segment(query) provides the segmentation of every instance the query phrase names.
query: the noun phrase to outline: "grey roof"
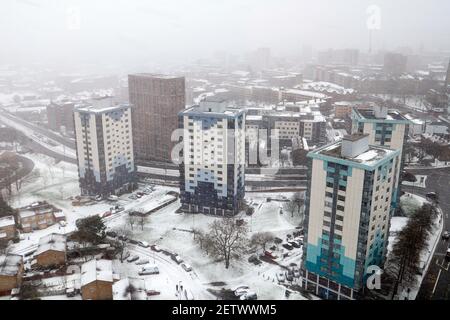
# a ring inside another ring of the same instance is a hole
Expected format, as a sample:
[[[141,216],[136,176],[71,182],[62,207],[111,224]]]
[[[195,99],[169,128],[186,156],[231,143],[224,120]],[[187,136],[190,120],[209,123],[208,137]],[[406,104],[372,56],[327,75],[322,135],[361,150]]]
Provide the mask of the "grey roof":
[[[38,247],[34,255],[38,255],[44,252],[49,251],[56,251],[65,252],[66,250],[66,236],[61,234],[52,233],[39,239],[39,242]]]
[[[6,256],[0,256],[0,275],[3,276],[14,276],[18,274],[21,266],[23,262],[23,257],[20,255],[9,254]]]

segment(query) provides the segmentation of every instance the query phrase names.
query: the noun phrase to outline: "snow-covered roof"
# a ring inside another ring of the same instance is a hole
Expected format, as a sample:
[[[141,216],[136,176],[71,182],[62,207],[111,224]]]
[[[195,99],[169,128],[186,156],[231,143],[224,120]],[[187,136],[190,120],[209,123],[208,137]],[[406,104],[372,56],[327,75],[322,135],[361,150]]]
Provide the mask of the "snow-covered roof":
[[[33,216],[36,214],[34,211],[30,210],[23,210],[22,212],[21,210],[19,214],[21,219]]]
[[[39,241],[38,247],[34,255],[38,255],[42,253],[50,250],[52,251],[56,251],[65,252],[66,250],[66,236],[61,234],[60,234],[53,233],[46,236],[40,238]]]
[[[92,260],[83,264],[81,268],[81,285],[84,286],[89,284],[95,281],[113,282],[113,278],[112,261],[108,260],[100,259],[102,260]]]
[[[7,227],[15,225],[15,221],[13,216],[11,215],[12,216],[7,216],[0,218],[0,228]]]
[[[23,260],[22,256],[20,255],[8,254],[10,255],[4,256],[0,256],[0,275],[3,276],[14,276],[18,274],[20,270]]]

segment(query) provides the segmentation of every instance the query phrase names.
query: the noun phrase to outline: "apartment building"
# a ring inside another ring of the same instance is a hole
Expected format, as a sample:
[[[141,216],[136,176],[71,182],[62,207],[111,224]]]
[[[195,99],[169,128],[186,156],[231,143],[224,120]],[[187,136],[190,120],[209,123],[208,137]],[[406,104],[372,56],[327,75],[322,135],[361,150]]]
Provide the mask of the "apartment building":
[[[325,299],[355,299],[366,281],[369,266],[383,266],[386,256],[390,222],[391,200],[394,196],[395,179],[400,169],[400,150],[393,150],[383,146],[369,145],[369,134],[355,134],[346,137],[341,141],[317,149],[307,154],[312,163],[310,171],[310,185],[308,189],[305,225],[306,254],[302,268],[302,284],[304,288]]]
[[[16,236],[17,231],[16,230],[16,226],[14,217],[12,215],[10,216],[1,217],[0,220],[0,241],[8,241],[14,239]]]
[[[133,108],[132,118],[133,128],[133,135],[136,158],[137,163],[144,163],[147,161],[159,161],[168,162],[172,161],[171,156],[171,152],[175,142],[171,141],[172,132],[178,128],[178,121],[177,114],[185,108],[185,78],[166,75],[148,74],[129,74],[129,98]]]
[[[129,191],[133,188],[136,180],[136,170],[134,160],[134,154],[132,134],[131,107],[127,104],[106,107],[98,106],[81,107],[74,110],[77,156],[79,175],[79,181],[82,195],[99,195],[106,197],[112,194],[118,194]]]
[[[184,128],[183,147],[183,160],[180,166],[180,198],[182,205],[182,209],[188,212],[198,212],[219,215],[233,215],[238,213],[240,200],[244,198],[245,170],[245,114],[243,109],[227,109],[225,101],[212,99],[202,102],[198,105],[187,109],[179,114],[180,128]]]
[[[395,110],[391,110],[384,106],[374,105],[370,108],[354,108],[352,111],[352,133],[369,134],[369,144],[374,145],[385,146],[391,149],[400,150],[401,168],[395,178],[394,193],[394,197],[392,197],[393,205],[393,211],[397,208],[400,195],[399,191],[400,175],[403,165],[403,147],[408,135],[410,121],[397,111]]]
[[[19,209],[18,220],[23,232],[27,233],[36,230],[46,229],[46,228],[66,219],[64,213],[59,209],[50,204],[45,201],[37,202],[30,205],[23,207]]]

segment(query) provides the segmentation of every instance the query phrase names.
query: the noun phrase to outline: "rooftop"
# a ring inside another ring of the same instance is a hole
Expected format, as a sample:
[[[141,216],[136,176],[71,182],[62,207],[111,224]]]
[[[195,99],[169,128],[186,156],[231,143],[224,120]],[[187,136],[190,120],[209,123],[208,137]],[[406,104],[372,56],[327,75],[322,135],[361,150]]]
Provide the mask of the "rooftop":
[[[99,105],[93,106],[87,106],[77,107],[76,106],[75,111],[87,113],[92,113],[97,114],[120,110],[129,108],[131,106],[128,104],[118,104],[120,105],[106,106]]]
[[[39,240],[38,247],[34,255],[38,255],[44,252],[49,251],[56,251],[65,252],[66,250],[66,237],[65,235],[53,233],[46,236],[40,238]]]
[[[175,79],[184,78],[182,77],[173,75],[169,75],[152,73],[135,73],[137,74],[132,74],[129,76],[136,76],[149,78],[158,79]]]
[[[82,265],[81,270],[81,285],[84,286],[89,284],[95,281],[113,282],[114,278],[113,276],[112,261],[110,260],[97,260],[93,259],[93,260],[87,262]]]
[[[23,259],[21,255],[8,254],[7,256],[2,255],[1,257],[0,255],[0,275],[5,276],[15,276],[19,273],[21,266],[23,262]]]
[[[13,216],[11,215],[12,216],[7,216],[0,218],[0,228],[4,227],[13,226],[15,225],[15,221]]]
[[[375,112],[373,109],[361,108],[355,108],[354,111],[364,119],[371,120],[377,120],[398,121],[403,121],[408,122],[408,119],[406,118],[396,110],[392,110],[392,109],[388,110],[386,118],[378,118],[375,116]]]

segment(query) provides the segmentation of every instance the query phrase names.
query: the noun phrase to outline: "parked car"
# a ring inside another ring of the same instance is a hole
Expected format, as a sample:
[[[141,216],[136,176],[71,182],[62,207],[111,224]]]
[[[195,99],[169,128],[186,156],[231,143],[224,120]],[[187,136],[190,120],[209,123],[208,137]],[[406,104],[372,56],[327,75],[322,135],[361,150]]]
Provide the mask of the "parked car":
[[[193,271],[192,270],[192,268],[189,264],[185,263],[181,263],[181,267],[187,272]]]
[[[278,281],[280,282],[284,282],[286,279],[285,274],[282,272],[278,272],[276,275]]]
[[[240,300],[257,300],[257,294],[254,292],[251,291],[247,292],[241,296],[240,295]]]
[[[108,231],[107,230],[106,235],[112,238],[116,238],[117,237],[117,233],[114,231]]]
[[[123,255],[123,260],[127,260],[130,256],[131,255],[129,251],[126,251]]]
[[[160,295],[160,292],[155,290],[146,290],[146,292],[147,296],[151,296]]]
[[[66,221],[59,221],[59,225],[63,227],[67,226],[67,225]]]
[[[179,256],[176,254],[174,255],[173,256],[172,254],[171,259],[177,263],[177,264],[181,264],[183,261],[183,259]]]
[[[271,259],[275,259],[278,257],[275,255],[270,251],[265,251],[264,254],[265,256]]]
[[[294,273],[292,271],[288,271],[286,275],[286,280],[290,282],[292,282],[294,279]]]
[[[283,243],[282,245],[285,249],[289,250],[293,250],[293,246],[288,243]]]
[[[241,285],[238,285],[234,287],[230,288],[232,289],[230,290],[234,292],[240,289],[244,289],[249,290],[249,286],[244,284],[239,284]]]
[[[133,239],[129,239],[128,243],[129,242],[131,244],[138,245],[139,243],[139,241]]]
[[[118,201],[119,200],[118,196],[112,195],[111,194],[108,198],[109,201]]]
[[[298,242],[294,240],[293,241],[289,241],[288,244],[289,244],[293,247],[296,248],[300,248],[301,246],[302,245]]]
[[[281,238],[277,237],[274,238],[274,243],[277,244],[281,244],[283,241]]]
[[[152,250],[156,252],[161,252],[162,250],[156,245],[152,245],[151,247],[151,251]]]
[[[141,275],[150,275],[159,274],[159,270],[157,266],[155,265],[146,265],[139,270],[138,274]]]
[[[249,288],[242,288],[235,290],[234,293],[236,297],[240,297],[245,294],[249,291]]]
[[[118,238],[119,240],[124,241],[128,241],[128,237],[125,235],[119,235]]]
[[[144,265],[149,263],[149,260],[144,258],[145,259],[140,259],[134,263],[137,265]]]
[[[450,233],[449,231],[445,231],[442,235],[442,239],[445,240],[449,240],[450,238]]]
[[[258,265],[262,263],[260,259],[259,260],[256,254],[254,254],[252,255],[248,258],[248,262],[251,263],[256,264],[254,265]]]
[[[104,218],[108,217],[112,215],[112,212],[110,211],[106,211],[108,212],[103,213],[102,218]]]
[[[138,245],[144,248],[148,248],[149,246],[149,244],[145,241],[140,241],[139,240]]]
[[[100,195],[98,195],[95,197],[95,201],[101,201],[102,200],[102,196]]]
[[[132,256],[128,258],[127,257],[127,262],[134,262],[138,260],[139,260],[139,256],[138,255],[134,255]]]

